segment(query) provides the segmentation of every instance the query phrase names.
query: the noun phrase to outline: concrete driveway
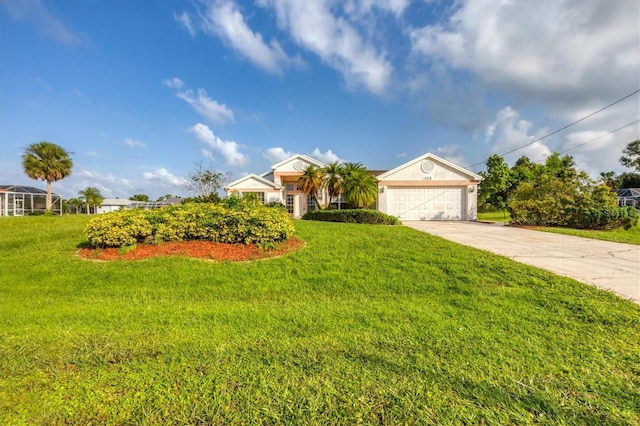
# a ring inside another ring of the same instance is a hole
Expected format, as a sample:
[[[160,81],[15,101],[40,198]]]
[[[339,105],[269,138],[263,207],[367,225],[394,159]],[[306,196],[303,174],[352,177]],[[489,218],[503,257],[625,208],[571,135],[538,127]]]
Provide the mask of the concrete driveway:
[[[541,268],[589,284],[612,291],[623,297],[640,304],[640,246],[602,241],[524,229],[501,225],[470,222],[404,221],[404,225],[458,243],[492,252],[512,259],[516,261]]]

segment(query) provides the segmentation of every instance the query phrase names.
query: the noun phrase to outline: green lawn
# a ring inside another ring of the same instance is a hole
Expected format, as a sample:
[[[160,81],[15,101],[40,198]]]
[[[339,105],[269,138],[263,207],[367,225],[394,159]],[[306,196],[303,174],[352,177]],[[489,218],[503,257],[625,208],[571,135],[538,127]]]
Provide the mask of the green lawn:
[[[640,307],[608,292],[403,227],[296,222],[296,235],[307,241],[307,248],[285,257],[251,263],[220,263],[178,258],[102,263],[84,261],[75,256],[86,216],[2,218],[0,224],[0,424],[390,424],[528,424],[621,425],[640,424]]]
[[[640,223],[634,227],[628,230],[620,228],[620,229],[610,231],[594,230],[583,230],[566,228],[544,227],[538,229],[542,231],[570,235],[588,238],[609,241],[640,245]]]
[[[623,229],[619,229],[611,231],[591,230],[584,230],[567,228],[547,227],[537,227],[534,229],[541,231],[575,236],[594,239],[631,244],[640,245],[640,224],[628,230]],[[484,213],[478,213],[478,220],[482,221],[499,222],[510,222],[510,214],[507,212],[486,212]]]
[[[503,212],[486,212],[478,213],[478,220],[482,221],[497,222],[510,222],[510,214],[507,210]]]

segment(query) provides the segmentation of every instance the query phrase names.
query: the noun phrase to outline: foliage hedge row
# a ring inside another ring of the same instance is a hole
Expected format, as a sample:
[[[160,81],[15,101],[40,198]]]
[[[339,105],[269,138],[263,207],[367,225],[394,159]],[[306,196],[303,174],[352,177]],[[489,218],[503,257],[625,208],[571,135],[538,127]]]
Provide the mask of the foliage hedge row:
[[[198,203],[187,203],[150,210],[126,210],[100,215],[90,220],[86,227],[85,234],[92,245],[98,247],[118,247],[143,242],[206,240],[229,243],[271,243],[288,239],[294,230],[286,210],[267,207],[257,203],[238,203],[233,206]]]
[[[640,216],[637,210],[632,207],[619,207],[617,208],[595,208],[584,210],[579,213],[575,227],[585,229],[596,229],[607,230],[616,229],[622,227],[629,229],[637,225]]]
[[[400,224],[399,219],[376,210],[366,209],[348,209],[346,210],[315,210],[307,212],[302,218],[304,220],[309,220],[333,222],[357,223],[368,224],[373,224],[396,225]]]

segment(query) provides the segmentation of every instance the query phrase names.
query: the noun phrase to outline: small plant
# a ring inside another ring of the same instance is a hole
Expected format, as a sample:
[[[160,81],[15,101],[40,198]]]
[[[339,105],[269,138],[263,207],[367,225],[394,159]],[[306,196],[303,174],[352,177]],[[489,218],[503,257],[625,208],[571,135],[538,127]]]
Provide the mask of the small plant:
[[[120,247],[117,254],[124,255],[133,250],[137,247],[137,244],[133,243],[135,244],[125,245]]]

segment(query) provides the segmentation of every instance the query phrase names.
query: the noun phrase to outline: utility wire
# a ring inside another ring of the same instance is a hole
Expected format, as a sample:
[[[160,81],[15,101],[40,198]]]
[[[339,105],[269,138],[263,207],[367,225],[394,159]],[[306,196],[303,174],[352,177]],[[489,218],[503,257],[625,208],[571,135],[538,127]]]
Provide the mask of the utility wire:
[[[638,119],[614,130],[608,132],[602,135],[588,141],[575,146],[564,151],[560,152],[560,154],[563,154],[578,148],[587,144],[595,141],[601,138],[614,133],[618,131],[638,123],[640,122],[640,119]]]
[[[640,89],[638,89],[633,92],[608,105],[577,120],[567,125],[548,134],[533,140],[532,141],[520,146],[499,155],[504,156],[519,150],[534,143],[545,139],[564,130],[589,118],[615,105],[640,92]],[[486,163],[488,158],[480,162],[465,166],[465,168],[470,168],[481,164]]]

